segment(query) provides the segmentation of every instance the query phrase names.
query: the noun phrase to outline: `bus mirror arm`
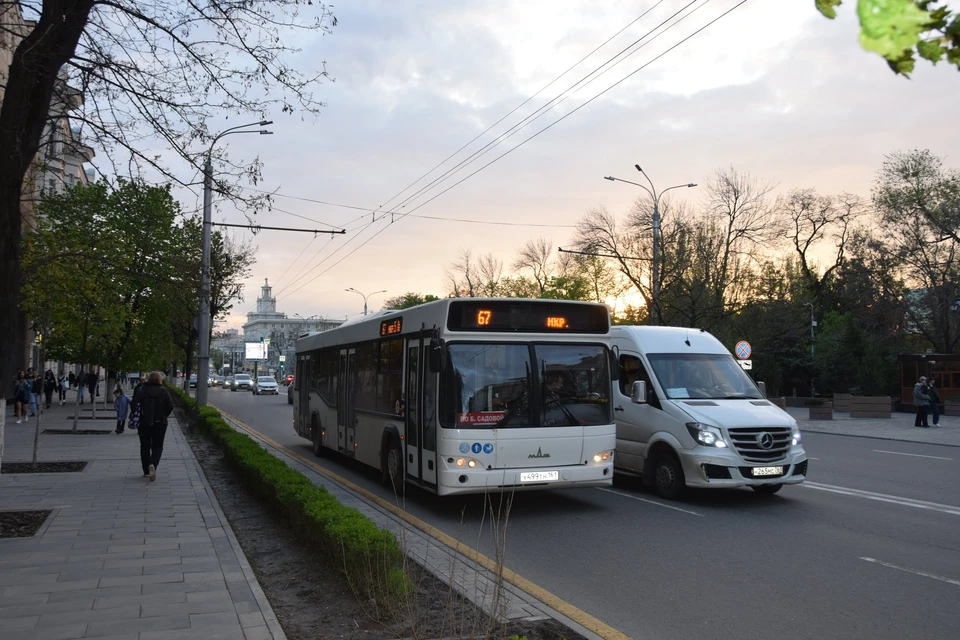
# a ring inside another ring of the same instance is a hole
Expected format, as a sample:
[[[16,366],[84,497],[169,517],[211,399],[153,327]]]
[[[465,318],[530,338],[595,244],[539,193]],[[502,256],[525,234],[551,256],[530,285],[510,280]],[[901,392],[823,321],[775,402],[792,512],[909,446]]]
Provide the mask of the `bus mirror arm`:
[[[610,361],[611,380],[615,381],[619,380],[619,349],[616,345],[609,351]]]
[[[431,373],[441,373],[445,367],[446,354],[444,342],[440,339],[435,337],[430,339],[429,368]]]

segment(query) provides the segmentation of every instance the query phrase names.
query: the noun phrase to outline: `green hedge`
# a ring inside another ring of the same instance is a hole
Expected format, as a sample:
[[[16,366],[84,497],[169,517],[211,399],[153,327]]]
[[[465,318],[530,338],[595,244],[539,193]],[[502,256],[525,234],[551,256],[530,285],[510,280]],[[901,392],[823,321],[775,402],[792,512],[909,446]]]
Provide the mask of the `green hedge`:
[[[227,459],[243,476],[256,491],[268,499],[275,500],[300,533],[341,570],[357,593],[385,602],[407,588],[407,582],[402,568],[402,555],[396,538],[391,532],[380,529],[370,520],[355,509],[343,506],[324,488],[315,485],[305,476],[268,452],[249,436],[230,427],[217,410],[209,406],[197,407],[195,400],[178,388],[167,386],[174,396],[196,419],[196,426],[222,446]]]

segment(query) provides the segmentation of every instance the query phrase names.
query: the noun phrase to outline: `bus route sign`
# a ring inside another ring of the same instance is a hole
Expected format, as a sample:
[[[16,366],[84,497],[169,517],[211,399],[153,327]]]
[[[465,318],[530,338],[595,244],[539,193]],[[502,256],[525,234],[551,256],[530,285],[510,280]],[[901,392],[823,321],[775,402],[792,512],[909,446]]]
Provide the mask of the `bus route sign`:
[[[735,347],[735,353],[738,359],[743,360],[750,358],[752,352],[752,348],[748,341],[739,341]]]

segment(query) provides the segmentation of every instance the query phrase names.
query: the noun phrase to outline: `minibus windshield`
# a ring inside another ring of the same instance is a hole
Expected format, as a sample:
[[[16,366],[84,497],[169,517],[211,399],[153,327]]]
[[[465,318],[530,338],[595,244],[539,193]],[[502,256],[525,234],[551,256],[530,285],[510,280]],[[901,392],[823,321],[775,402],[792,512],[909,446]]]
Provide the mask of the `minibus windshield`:
[[[675,354],[655,353],[647,355],[654,372],[668,399],[761,399],[762,395],[754,382],[743,370],[730,354]]]

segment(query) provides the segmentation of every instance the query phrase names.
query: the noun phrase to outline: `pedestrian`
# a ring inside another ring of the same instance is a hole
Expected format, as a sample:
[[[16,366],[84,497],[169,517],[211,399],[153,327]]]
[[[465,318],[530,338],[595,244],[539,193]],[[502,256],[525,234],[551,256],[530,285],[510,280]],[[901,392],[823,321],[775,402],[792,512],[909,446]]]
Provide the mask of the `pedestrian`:
[[[31,391],[31,383],[27,378],[25,371],[19,369],[14,388],[14,400],[15,414],[17,418],[17,425],[27,418],[29,398]]]
[[[129,426],[130,430],[138,430],[139,426],[140,412],[140,407],[138,401],[139,396],[141,395],[144,387],[144,378],[138,377],[134,386],[132,394],[131,407],[131,414]]]
[[[45,408],[51,408],[53,394],[57,387],[57,382],[53,371],[48,369],[44,374],[43,383],[43,390],[45,402]]]
[[[173,402],[168,390],[162,384],[162,374],[156,370],[147,375],[146,383],[141,392],[134,398],[133,405],[134,412],[139,410],[138,434],[140,442],[140,453],[144,477],[148,477],[153,482],[156,478],[156,470],[162,454],[163,445],[168,423],[167,419],[173,410]]]
[[[82,370],[81,370],[76,379],[78,393],[79,395],[80,405],[84,405],[85,391],[86,388],[83,382],[85,376]]]
[[[70,371],[68,378],[70,388],[74,387],[76,383],[77,377],[74,371]]]
[[[97,388],[99,381],[99,375],[94,372],[89,372],[86,377],[86,385],[90,395],[91,403],[94,404],[97,402],[95,400]]]
[[[58,401],[60,406],[65,405],[66,393],[68,389],[68,381],[62,369],[57,376]]]
[[[130,398],[125,395],[121,386],[118,386],[114,392],[115,400],[115,409],[117,413],[117,421],[116,434],[123,434],[130,403]]]
[[[927,413],[930,402],[930,398],[927,392],[926,382],[928,378],[921,376],[918,383],[914,387],[913,396],[916,409],[915,427],[919,427],[928,428],[927,417]]]
[[[935,388],[935,378],[931,376],[928,380],[927,385],[927,392],[930,402],[930,410],[932,414],[932,422],[934,426],[939,426],[939,421],[940,411],[939,407],[940,399]]]
[[[43,391],[43,380],[37,371],[33,371],[32,374],[30,400],[30,417],[35,416],[37,412],[42,412],[41,398]]]

